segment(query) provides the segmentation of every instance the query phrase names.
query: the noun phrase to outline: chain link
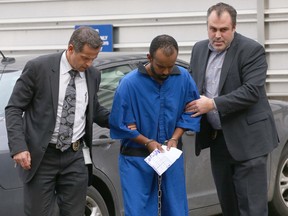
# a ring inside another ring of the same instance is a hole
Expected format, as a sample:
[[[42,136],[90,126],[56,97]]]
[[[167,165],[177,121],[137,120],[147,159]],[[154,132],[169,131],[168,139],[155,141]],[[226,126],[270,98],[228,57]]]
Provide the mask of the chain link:
[[[158,216],[161,216],[161,212],[162,204],[161,205],[162,193],[161,187],[162,181],[162,176],[158,175]]]

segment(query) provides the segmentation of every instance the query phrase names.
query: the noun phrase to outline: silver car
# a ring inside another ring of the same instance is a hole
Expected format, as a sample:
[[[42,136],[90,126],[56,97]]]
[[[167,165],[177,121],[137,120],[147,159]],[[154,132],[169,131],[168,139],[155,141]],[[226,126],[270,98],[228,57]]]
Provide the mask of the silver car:
[[[92,149],[94,169],[93,185],[87,190],[87,202],[85,215],[101,216],[117,216],[124,215],[123,203],[118,168],[118,157],[120,146],[119,140],[114,140],[110,138],[108,129],[102,128],[95,124],[94,129],[93,147]],[[9,153],[5,124],[4,109],[10,96],[12,89],[26,62],[35,56],[28,56],[15,59],[3,57],[0,67],[0,165],[0,215],[20,216],[24,215],[22,197],[23,193],[22,184],[14,167],[14,163]],[[194,153],[194,143],[195,133],[188,131],[183,135],[183,150],[185,158],[186,183],[189,211],[189,216],[206,216],[219,214],[221,211],[216,191],[211,172],[209,149],[202,150],[200,157],[196,157]],[[269,177],[269,209],[271,212],[270,216],[279,216],[288,215],[288,102],[272,100],[270,102],[274,115],[280,140],[280,146],[270,154],[268,171]],[[110,109],[112,104],[114,93],[120,79],[136,67],[140,63],[147,63],[146,55],[130,55],[115,53],[101,53],[94,63],[94,66],[98,68],[102,73],[102,77],[99,94],[99,99],[101,104]],[[177,64],[188,68],[188,63],[177,59]],[[57,207],[55,204],[55,215],[57,215]]]

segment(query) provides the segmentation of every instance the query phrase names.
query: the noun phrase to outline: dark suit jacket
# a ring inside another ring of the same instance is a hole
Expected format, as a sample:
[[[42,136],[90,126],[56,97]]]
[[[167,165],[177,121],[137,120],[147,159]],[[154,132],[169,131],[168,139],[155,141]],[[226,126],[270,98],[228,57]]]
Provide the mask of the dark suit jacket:
[[[31,152],[32,166],[31,170],[26,171],[20,168],[20,176],[24,182],[29,182],[35,173],[40,164],[50,140],[55,126],[58,102],[60,62],[62,53],[41,56],[28,62],[24,68],[23,73],[17,81],[10,99],[5,109],[7,130],[8,134],[8,139],[10,150],[12,156],[20,152],[27,150]],[[86,123],[84,139],[89,148],[92,144],[92,135],[93,113],[94,119],[99,125],[108,127],[108,118],[109,112],[99,105],[97,95],[101,77],[100,72],[91,67],[85,71],[89,98],[86,114]],[[92,173],[92,166],[89,166],[89,172]]]
[[[271,152],[278,144],[278,137],[272,112],[266,95],[265,86],[267,67],[265,52],[264,48],[256,42],[235,32],[234,38],[227,52],[223,64],[219,84],[219,96],[214,98],[220,117],[222,127],[228,150],[234,159],[239,161],[251,159]],[[190,71],[197,85],[200,94],[205,94],[204,84],[205,78],[206,68],[210,52],[208,48],[208,40],[197,42],[192,50],[190,66]],[[212,129],[207,120],[206,115],[203,115],[200,132],[196,136],[196,154],[199,155],[202,148],[208,147],[211,143],[210,135]]]

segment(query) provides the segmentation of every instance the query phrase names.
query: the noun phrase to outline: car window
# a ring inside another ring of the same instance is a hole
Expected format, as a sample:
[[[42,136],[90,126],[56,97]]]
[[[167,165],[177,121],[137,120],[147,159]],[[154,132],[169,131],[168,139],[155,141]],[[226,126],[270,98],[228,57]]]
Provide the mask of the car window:
[[[130,65],[120,65],[122,66],[111,67],[106,69],[102,69],[101,72],[101,81],[98,94],[99,101],[101,105],[110,110],[112,106],[114,94],[119,82],[122,77],[133,69]]]
[[[0,76],[0,99],[1,97],[0,104],[0,118],[4,117],[4,111],[5,107],[7,104],[12,92],[14,86],[17,79],[19,78],[21,71],[5,71],[5,73],[1,73]]]

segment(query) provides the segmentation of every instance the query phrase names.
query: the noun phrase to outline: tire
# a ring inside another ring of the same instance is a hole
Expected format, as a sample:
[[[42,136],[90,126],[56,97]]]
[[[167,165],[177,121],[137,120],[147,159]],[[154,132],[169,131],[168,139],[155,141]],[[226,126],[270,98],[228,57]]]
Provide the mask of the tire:
[[[85,212],[85,216],[109,216],[109,213],[106,205],[104,200],[99,192],[92,186],[90,186],[87,191],[86,202]]]
[[[273,199],[269,205],[269,215],[274,216],[281,216],[288,215],[288,146],[285,146],[280,158],[277,170]]]

